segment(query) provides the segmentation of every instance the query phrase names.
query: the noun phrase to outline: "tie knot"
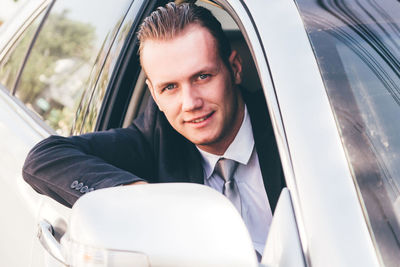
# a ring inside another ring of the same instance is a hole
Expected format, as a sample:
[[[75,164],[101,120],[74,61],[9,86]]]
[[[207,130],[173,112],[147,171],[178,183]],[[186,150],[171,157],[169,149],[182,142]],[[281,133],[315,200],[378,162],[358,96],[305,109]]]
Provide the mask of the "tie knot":
[[[233,177],[233,175],[238,165],[238,164],[236,161],[224,158],[220,158],[217,163],[214,170],[216,174],[217,174],[226,181],[228,181],[232,179]]]

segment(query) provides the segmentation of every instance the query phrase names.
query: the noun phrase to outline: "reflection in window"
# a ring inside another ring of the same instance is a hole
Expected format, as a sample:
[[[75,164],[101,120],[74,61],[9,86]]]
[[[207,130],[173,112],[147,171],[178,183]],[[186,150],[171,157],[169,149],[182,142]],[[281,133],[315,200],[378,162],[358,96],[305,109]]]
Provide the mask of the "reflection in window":
[[[123,25],[119,31],[114,43],[114,47],[106,61],[98,82],[94,91],[92,97],[86,116],[86,120],[81,129],[81,133],[86,133],[94,131],[96,126],[97,119],[103,104],[103,100],[105,96],[112,73],[115,66],[113,61],[117,58],[130,32],[134,20],[126,20]],[[134,75],[133,73],[130,75]]]
[[[11,91],[14,87],[17,76],[24,59],[30,43],[36,31],[43,16],[43,13],[30,25],[18,39],[2,60],[0,63],[0,83],[4,86]]]
[[[72,124],[75,111],[84,87],[84,84],[90,71],[90,66],[87,62],[91,56],[91,51],[93,48],[94,32],[94,28],[90,25],[82,23],[72,20],[67,17],[67,12],[61,13],[54,13],[50,15],[36,42],[20,80],[16,94],[18,98],[25,103],[43,118],[50,126],[61,134],[68,134]]]
[[[397,0],[374,1],[362,0],[354,2],[319,0],[311,1],[297,0],[322,73],[328,96],[331,102],[345,149],[365,213],[376,247],[385,266],[399,266],[400,258],[400,126],[398,120],[400,113],[400,6]]]
[[[122,20],[132,0],[126,0],[106,1],[99,5],[97,0],[80,1],[76,0],[56,1],[50,14],[41,31],[24,68],[16,89],[16,96],[45,120],[46,123],[62,135],[68,135],[76,128],[80,128],[79,124],[83,123],[86,108],[91,99],[92,91],[97,81],[98,76],[102,68],[110,46]]]

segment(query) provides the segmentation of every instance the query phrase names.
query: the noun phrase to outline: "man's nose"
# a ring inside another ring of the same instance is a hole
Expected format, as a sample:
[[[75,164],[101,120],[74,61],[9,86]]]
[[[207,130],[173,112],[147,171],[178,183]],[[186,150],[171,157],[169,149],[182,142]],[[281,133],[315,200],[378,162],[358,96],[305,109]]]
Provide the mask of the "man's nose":
[[[196,88],[196,87],[189,85],[185,85],[187,86],[183,86],[182,91],[182,96],[181,94],[182,100],[182,111],[186,112],[189,111],[195,110],[201,108],[203,104],[203,99],[202,101],[201,95]]]

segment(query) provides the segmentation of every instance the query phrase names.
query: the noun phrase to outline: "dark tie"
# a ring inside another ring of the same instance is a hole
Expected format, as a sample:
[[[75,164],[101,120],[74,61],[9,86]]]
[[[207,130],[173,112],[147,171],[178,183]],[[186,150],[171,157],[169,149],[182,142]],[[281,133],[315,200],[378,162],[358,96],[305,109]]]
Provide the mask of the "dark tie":
[[[223,193],[234,205],[241,215],[241,203],[239,191],[236,183],[233,177],[233,175],[237,169],[238,163],[235,161],[223,158],[219,159],[215,167],[214,172],[219,176],[225,181],[223,188]]]

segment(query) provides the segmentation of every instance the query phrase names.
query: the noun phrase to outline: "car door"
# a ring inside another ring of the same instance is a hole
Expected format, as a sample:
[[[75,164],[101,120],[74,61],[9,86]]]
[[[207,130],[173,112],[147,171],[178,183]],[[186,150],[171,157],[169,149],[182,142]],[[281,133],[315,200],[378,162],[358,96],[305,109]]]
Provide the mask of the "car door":
[[[41,198],[22,180],[21,171],[25,156],[31,147],[49,134],[50,129],[43,124],[38,122],[31,113],[12,93],[15,83],[18,78],[18,72],[23,63],[30,44],[49,7],[50,1],[32,1],[23,8],[21,15],[16,21],[7,21],[1,28],[0,73],[0,148],[1,152],[0,161],[0,189],[1,201],[0,210],[2,217],[0,232],[1,239],[0,246],[0,266],[30,266],[32,258],[32,249],[36,233],[36,217],[40,208]]]
[[[143,10],[144,1],[121,0],[117,1],[104,1],[100,8],[97,1],[58,1],[46,2],[47,6],[32,10],[32,19],[27,20],[28,25],[20,28],[20,38],[13,38],[14,45],[5,46],[0,54],[5,56],[0,60],[1,99],[1,115],[2,157],[0,161],[2,169],[1,177],[2,213],[9,215],[2,225],[2,234],[1,250],[9,253],[2,254],[1,265],[8,266],[59,266],[58,262],[53,259],[36,238],[37,224],[45,220],[53,225],[54,235],[58,240],[65,230],[70,210],[49,198],[40,195],[22,180],[21,171],[26,154],[39,141],[50,134],[68,135],[79,132],[88,125],[96,125],[97,116],[88,116],[87,110],[99,81],[104,88],[108,88],[109,81],[99,79],[101,74],[117,72],[121,65],[112,63],[119,55],[127,39],[130,28],[137,23],[138,16]],[[96,105],[102,106],[104,95],[96,96]],[[17,231],[10,231],[14,226]]]
[[[378,266],[378,258],[368,228],[341,142],[337,126],[313,52],[295,3],[290,0],[286,1],[257,1],[247,2],[243,10],[250,18],[242,20],[248,39],[252,46],[272,119],[275,127],[275,133],[291,198],[300,240],[306,264],[318,266]],[[275,264],[284,263],[289,255],[284,254],[286,247],[281,244],[282,240],[276,239],[276,245],[268,248],[275,248]],[[233,6],[241,6],[235,1],[228,1]],[[282,230],[281,238],[286,230]]]
[[[87,132],[89,130],[95,130],[92,127],[97,125],[98,121],[104,113],[109,112],[120,105],[112,105],[108,104],[114,93],[110,80],[106,80],[102,77],[111,77],[120,71],[121,65],[114,62],[121,58],[121,54],[125,44],[130,37],[131,27],[135,26],[144,7],[145,1],[130,1],[122,0],[117,2],[105,2],[103,7],[92,12],[93,14],[89,15],[83,11],[85,10],[89,12],[98,1],[86,1],[84,5],[69,1],[64,2],[58,6],[54,6],[53,12],[63,12],[64,9],[63,4],[71,10],[75,7],[79,9],[78,14],[82,14],[82,22],[89,25],[96,25],[96,32],[97,40],[95,40],[90,50],[95,51],[90,58],[91,65],[87,72],[88,75],[83,85],[84,89],[79,104],[76,104],[77,109],[74,123],[71,128],[71,134]],[[46,221],[50,223],[55,230],[59,229],[59,233],[56,233],[56,238],[61,236],[65,230],[68,221],[69,209],[68,214],[62,213],[54,214],[53,209],[58,203],[48,201],[43,204],[38,217],[39,222]],[[46,260],[52,264],[56,264],[48,252],[44,252]],[[43,251],[43,247],[38,244],[38,249]],[[71,75],[69,75],[69,82],[71,82]],[[82,75],[81,69],[78,74]]]

